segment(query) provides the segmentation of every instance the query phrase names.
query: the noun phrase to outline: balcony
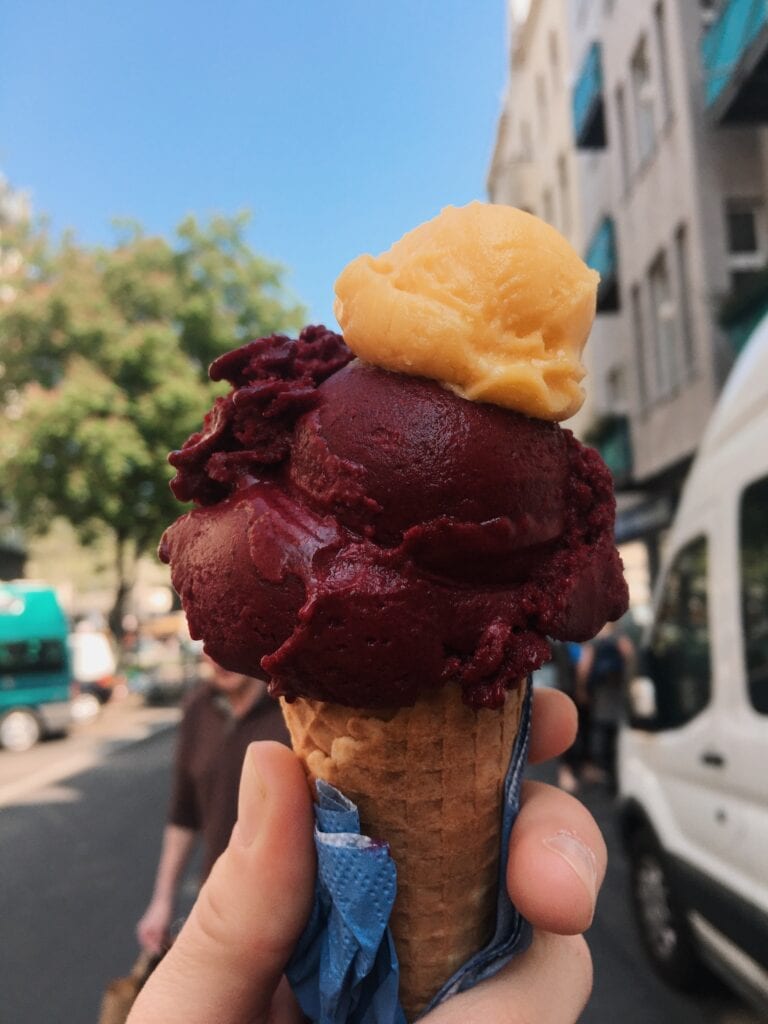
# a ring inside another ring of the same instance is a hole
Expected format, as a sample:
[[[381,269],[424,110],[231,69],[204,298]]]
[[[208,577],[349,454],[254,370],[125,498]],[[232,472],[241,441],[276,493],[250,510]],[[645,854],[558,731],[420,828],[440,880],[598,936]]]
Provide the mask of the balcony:
[[[711,118],[720,124],[768,122],[768,0],[727,0],[717,19],[707,30],[701,42],[701,51],[705,81],[705,106]]]
[[[742,286],[723,301],[719,309],[718,322],[728,336],[734,356],[738,355],[749,339],[754,330],[768,312],[768,267],[754,273]]]
[[[607,414],[598,419],[586,434],[585,439],[586,443],[597,449],[614,477],[615,486],[619,487],[631,480],[632,468],[632,456],[629,424],[627,415]]]
[[[589,267],[598,271],[601,277],[597,296],[597,313],[616,312],[619,308],[619,289],[618,266],[615,225],[612,217],[605,216],[598,227],[591,240],[585,255],[585,261]]]
[[[572,104],[576,147],[582,149],[600,149],[606,147],[606,137],[601,48],[599,42],[592,42],[573,91]]]

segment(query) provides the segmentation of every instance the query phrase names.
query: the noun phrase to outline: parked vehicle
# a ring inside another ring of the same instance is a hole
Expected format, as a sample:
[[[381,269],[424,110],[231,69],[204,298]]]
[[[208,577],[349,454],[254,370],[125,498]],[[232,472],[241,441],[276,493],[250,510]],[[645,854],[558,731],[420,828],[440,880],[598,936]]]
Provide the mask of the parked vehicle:
[[[123,678],[117,674],[117,659],[113,647],[105,633],[84,622],[79,624],[69,638],[69,646],[73,676],[76,691],[72,704],[72,716],[78,722],[87,721],[97,716],[102,706],[110,700],[116,687],[123,683]]]
[[[47,585],[25,582],[0,583],[0,746],[12,751],[24,751],[33,746],[42,735],[66,731],[70,721],[70,700],[71,676],[67,645],[67,622],[53,589]]]
[[[130,690],[141,695],[149,706],[159,706],[179,703],[188,691],[200,681],[202,644],[189,638],[185,616],[180,612],[175,612],[146,622],[134,641],[130,657],[126,659],[128,686]]]
[[[660,974],[681,988],[700,982],[702,961],[768,1015],[768,789],[765,774],[768,763],[768,317],[756,331],[734,369],[712,417],[688,480],[671,533],[655,598],[654,619],[645,636],[641,675],[630,684],[630,723],[620,737],[619,788],[623,832],[629,854],[636,915],[645,946]]]

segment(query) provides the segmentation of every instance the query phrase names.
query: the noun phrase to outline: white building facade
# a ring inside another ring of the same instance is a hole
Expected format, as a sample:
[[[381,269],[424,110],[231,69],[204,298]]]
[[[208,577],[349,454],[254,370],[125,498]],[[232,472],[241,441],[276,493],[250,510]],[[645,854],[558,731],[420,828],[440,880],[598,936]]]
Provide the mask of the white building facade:
[[[737,351],[768,304],[768,228],[768,132],[768,5],[762,0],[568,0],[559,5],[563,10],[569,67],[571,128],[580,234],[572,237],[588,262],[601,272],[597,325],[589,344],[591,406],[581,432],[600,448],[613,471],[620,500],[617,535],[619,543],[644,542],[652,574],[687,471],[713,405]],[[513,57],[509,104],[513,110],[529,108],[529,85],[517,89]]]
[[[487,184],[490,201],[516,206],[536,215],[557,227],[578,251],[583,251],[584,239],[578,164],[581,158],[574,144],[571,91],[572,71],[567,0],[532,0],[523,19],[515,14],[520,4],[510,3],[509,15],[510,57],[509,72]],[[594,387],[590,386],[584,408],[568,425],[580,434],[593,418]],[[593,340],[585,353],[588,373],[594,369],[592,355],[595,345]]]

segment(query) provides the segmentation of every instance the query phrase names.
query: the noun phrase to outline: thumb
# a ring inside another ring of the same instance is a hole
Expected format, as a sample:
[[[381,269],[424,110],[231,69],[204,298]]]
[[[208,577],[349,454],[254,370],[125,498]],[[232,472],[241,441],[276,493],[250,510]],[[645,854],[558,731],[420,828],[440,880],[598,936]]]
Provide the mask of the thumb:
[[[316,871],[311,800],[303,769],[294,755],[279,743],[253,743],[246,752],[240,784],[238,820],[227,848],[215,864],[180,935],[139,996],[128,1024],[211,1024],[235,1024],[266,1019],[279,980],[310,913]]]

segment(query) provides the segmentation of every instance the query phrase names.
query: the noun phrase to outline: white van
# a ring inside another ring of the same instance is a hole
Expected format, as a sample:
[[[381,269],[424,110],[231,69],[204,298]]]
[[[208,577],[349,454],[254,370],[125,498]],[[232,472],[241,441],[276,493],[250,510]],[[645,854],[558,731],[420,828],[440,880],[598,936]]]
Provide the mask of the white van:
[[[635,911],[644,943],[659,973],[682,988],[700,981],[702,960],[768,1016],[768,317],[762,321],[735,366],[715,410],[688,479],[672,529],[654,604],[654,620],[647,633],[640,676],[630,684],[630,722],[619,740],[619,792],[623,833],[629,853]]]

